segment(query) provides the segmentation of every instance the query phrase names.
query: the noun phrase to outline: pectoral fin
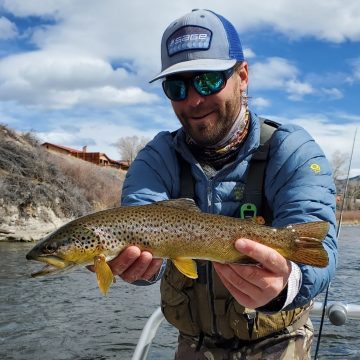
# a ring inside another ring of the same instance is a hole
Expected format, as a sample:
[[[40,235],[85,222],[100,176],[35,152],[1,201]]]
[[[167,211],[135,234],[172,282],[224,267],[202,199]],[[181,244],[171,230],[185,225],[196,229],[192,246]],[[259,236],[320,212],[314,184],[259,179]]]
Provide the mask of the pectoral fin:
[[[97,278],[98,285],[100,290],[103,295],[106,295],[112,283],[116,281],[111,270],[109,266],[106,262],[106,257],[102,254],[99,255],[95,257],[94,258],[94,263],[95,271]]]
[[[192,279],[194,279],[198,278],[197,270],[197,266],[195,261],[191,259],[185,258],[178,258],[174,259],[171,259],[177,269],[184,275]]]

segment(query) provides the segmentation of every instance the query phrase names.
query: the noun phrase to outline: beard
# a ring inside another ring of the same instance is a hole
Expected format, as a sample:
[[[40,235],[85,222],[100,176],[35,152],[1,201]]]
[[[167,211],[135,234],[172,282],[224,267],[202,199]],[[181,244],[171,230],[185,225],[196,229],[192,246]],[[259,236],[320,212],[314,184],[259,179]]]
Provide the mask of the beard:
[[[197,145],[204,146],[211,146],[215,145],[225,138],[231,129],[241,109],[241,94],[239,97],[239,91],[235,89],[232,97],[220,104],[216,104],[209,108],[206,104],[200,105],[190,113],[188,115],[185,110],[177,112],[176,114],[186,133],[189,136],[195,141]],[[206,121],[196,120],[192,119],[204,114],[210,114],[212,120]]]

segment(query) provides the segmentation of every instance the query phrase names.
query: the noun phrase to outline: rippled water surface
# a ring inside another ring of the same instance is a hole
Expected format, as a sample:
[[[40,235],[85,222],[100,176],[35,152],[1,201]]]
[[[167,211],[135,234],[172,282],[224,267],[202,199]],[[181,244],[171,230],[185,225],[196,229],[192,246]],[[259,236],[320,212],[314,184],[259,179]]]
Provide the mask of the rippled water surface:
[[[38,264],[26,261],[25,254],[34,245],[19,243],[0,243],[0,360],[26,360],[33,359],[55,360],[130,359],[141,331],[147,319],[159,304],[159,285],[147,287],[135,287],[119,281],[112,286],[107,297],[100,296],[94,275],[85,269],[80,268],[70,273],[41,279],[30,279],[28,274],[40,268]],[[340,251],[340,262],[336,277],[331,286],[328,301],[340,301],[360,304],[360,288],[359,284],[360,270],[360,227],[343,227],[339,245]],[[335,327],[326,320],[324,326],[319,359],[360,359],[360,321],[350,320],[343,327]],[[165,322],[161,326],[149,354],[149,359],[172,359],[176,342],[176,331]],[[319,319],[313,318],[315,329],[319,327]]]

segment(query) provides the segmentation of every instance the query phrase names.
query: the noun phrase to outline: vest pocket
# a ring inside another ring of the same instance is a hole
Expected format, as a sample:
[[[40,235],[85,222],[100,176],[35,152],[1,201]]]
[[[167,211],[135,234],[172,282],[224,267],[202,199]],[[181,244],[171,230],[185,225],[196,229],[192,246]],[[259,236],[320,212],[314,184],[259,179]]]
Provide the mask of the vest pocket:
[[[194,295],[193,294],[192,281],[184,276],[174,269],[170,271],[167,270],[161,282],[160,289],[162,297],[161,300],[161,305],[162,311],[167,321],[178,329],[184,334],[192,336],[198,336],[200,332],[199,326],[197,324],[197,312],[194,306],[190,306],[190,299],[193,299]]]
[[[306,322],[308,316],[308,312],[304,312],[304,308],[297,308],[293,310],[277,312],[277,313],[268,314],[260,312],[253,313],[253,310],[246,308],[239,304],[233,299],[232,300],[229,306],[227,314],[229,323],[234,332],[237,337],[243,340],[255,340],[284,330],[292,324],[293,324],[295,329],[300,325],[302,326],[300,321],[304,320]]]
[[[258,339],[279,331],[286,327],[282,312],[270,315],[258,312],[254,312],[254,310],[248,309],[239,304],[233,299],[228,310],[228,315],[229,323],[237,337],[243,340],[249,341]]]

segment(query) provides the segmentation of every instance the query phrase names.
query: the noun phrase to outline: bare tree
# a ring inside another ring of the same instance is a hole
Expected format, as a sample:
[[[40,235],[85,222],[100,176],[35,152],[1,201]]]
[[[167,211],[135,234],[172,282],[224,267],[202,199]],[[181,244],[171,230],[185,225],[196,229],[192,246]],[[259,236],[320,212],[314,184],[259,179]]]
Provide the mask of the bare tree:
[[[347,166],[349,160],[349,156],[347,153],[343,153],[338,150],[337,150],[332,154],[331,163],[333,173],[333,177],[335,181],[335,182],[339,180],[346,175],[346,164]]]
[[[360,196],[360,182],[358,178],[350,178],[348,185],[347,192],[348,193],[344,194],[347,180],[347,173],[349,162],[349,154],[340,152],[338,150],[333,153],[331,160],[331,164],[333,172],[333,176],[336,187],[337,194],[340,196],[341,201],[345,201],[344,210],[358,210],[358,200]],[[345,199],[343,199],[343,195],[347,195]],[[338,203],[339,208],[341,203]]]
[[[123,160],[127,160],[131,164],[140,150],[144,147],[149,140],[149,139],[145,137],[133,136],[130,136],[126,137],[121,137],[115,144],[115,145],[118,149]]]

